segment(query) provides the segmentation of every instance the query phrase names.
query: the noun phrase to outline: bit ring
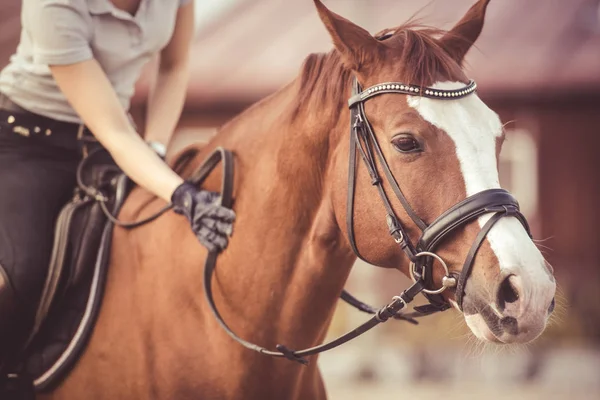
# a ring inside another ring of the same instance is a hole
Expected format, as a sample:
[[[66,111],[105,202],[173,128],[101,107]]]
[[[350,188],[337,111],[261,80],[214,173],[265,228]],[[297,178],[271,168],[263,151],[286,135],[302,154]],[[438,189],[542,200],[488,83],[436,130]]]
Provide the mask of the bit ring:
[[[425,251],[419,253],[415,255],[415,258],[427,256],[433,257],[435,259],[440,263],[444,269],[445,275],[442,280],[442,286],[438,289],[433,290],[427,289],[423,289],[423,292],[430,294],[439,294],[445,291],[448,288],[457,286],[456,278],[451,275],[448,267],[444,260],[438,255],[434,253]],[[411,261],[409,269],[411,279],[416,282],[414,274],[415,263]],[[426,270],[424,270],[422,275],[424,280]]]

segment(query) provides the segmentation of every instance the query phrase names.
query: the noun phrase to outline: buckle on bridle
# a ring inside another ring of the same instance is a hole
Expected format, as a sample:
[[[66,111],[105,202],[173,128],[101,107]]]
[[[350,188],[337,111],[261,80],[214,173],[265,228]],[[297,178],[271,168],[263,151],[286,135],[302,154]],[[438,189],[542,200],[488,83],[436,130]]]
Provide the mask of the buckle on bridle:
[[[393,237],[395,242],[398,244],[402,244],[404,241],[404,236],[401,231],[398,230],[392,234]]]
[[[356,116],[355,121],[353,127],[355,129],[357,129],[362,128],[363,122],[364,122],[362,118],[360,113],[357,113]]]
[[[403,243],[405,238],[399,223],[396,218],[396,217],[390,214],[387,214],[386,219],[386,223],[387,223],[390,235],[392,236],[396,243],[401,244]]]

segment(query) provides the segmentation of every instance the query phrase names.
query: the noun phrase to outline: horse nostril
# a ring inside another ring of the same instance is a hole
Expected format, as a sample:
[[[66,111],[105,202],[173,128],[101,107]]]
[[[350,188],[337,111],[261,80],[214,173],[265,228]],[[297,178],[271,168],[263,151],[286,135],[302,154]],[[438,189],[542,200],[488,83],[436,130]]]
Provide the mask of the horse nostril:
[[[519,332],[518,323],[516,319],[512,317],[505,317],[500,320],[501,325],[508,334],[513,335],[517,335]]]
[[[519,298],[519,292],[515,285],[516,284],[512,281],[516,278],[513,274],[504,279],[499,288],[498,295],[498,305],[501,310],[504,310],[506,303],[512,303],[516,302]]]
[[[548,309],[548,314],[550,314],[554,311],[555,307],[555,298],[553,298]]]

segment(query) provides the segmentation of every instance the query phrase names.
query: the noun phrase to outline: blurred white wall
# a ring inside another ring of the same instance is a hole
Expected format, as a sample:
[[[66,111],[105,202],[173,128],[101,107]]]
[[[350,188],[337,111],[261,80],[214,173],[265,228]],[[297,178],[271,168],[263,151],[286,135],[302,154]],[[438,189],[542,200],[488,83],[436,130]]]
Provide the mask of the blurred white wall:
[[[241,0],[195,0],[195,10],[196,28],[197,30],[219,17],[224,12],[228,10]]]

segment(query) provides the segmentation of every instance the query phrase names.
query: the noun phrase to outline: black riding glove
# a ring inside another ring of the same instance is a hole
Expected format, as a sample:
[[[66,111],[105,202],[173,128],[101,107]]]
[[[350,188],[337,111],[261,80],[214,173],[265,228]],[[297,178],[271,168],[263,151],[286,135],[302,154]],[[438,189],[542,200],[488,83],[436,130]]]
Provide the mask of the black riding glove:
[[[210,251],[221,251],[227,247],[228,243],[228,238],[231,234],[233,229],[233,223],[236,216],[233,210],[220,206],[217,202],[219,196],[217,193],[199,190],[188,182],[183,182],[174,192],[171,199],[174,212],[184,215],[190,221],[191,227],[199,241]]]

